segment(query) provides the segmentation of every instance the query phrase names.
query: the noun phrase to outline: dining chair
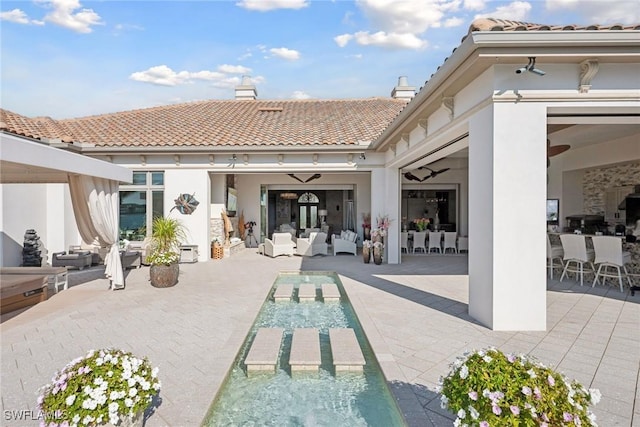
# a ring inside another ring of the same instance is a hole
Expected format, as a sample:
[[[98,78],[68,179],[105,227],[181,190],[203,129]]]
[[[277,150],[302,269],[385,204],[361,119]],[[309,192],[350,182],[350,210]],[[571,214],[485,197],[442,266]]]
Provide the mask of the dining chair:
[[[547,257],[549,269],[549,278],[553,280],[553,270],[555,266],[554,260],[557,259],[560,261],[560,269],[563,269],[564,265],[563,260],[564,255],[564,251],[562,245],[552,245],[550,237],[547,233]]]
[[[446,253],[447,249],[451,249],[456,253],[458,253],[458,249],[456,245],[457,239],[457,232],[444,232],[444,237],[443,252]]]
[[[625,265],[631,263],[631,253],[622,250],[622,242],[620,237],[610,236],[593,236],[592,238],[595,254],[595,258],[594,262],[598,267],[592,287],[597,283],[599,278],[602,278],[603,285],[607,277],[617,278],[619,282],[620,290],[623,293],[623,278],[625,276],[630,287],[632,286],[628,271]],[[616,270],[615,274],[609,271],[609,267]]]
[[[427,251],[425,244],[427,232],[415,232],[413,235],[413,246],[412,250],[414,254],[416,251],[416,249],[421,249],[425,254]]]
[[[436,249],[439,251],[438,252],[442,253],[441,240],[442,237],[441,232],[437,231],[436,232],[430,231],[429,234],[429,241],[428,252],[431,253],[431,249]]]
[[[585,236],[573,234],[562,234],[560,237],[564,254],[563,258],[565,263],[560,281],[570,272],[576,273],[576,281],[579,276],[581,286],[583,285],[584,277],[584,264],[588,264],[590,266],[593,273],[595,275],[595,268],[593,263],[595,256],[594,250],[586,248],[586,241]],[[597,276],[595,280],[597,281]]]
[[[407,232],[401,232],[401,253],[403,250],[407,253],[409,253],[409,233]]]
[[[458,252],[466,251],[468,252],[469,251],[468,242],[468,236],[460,236],[458,239]]]

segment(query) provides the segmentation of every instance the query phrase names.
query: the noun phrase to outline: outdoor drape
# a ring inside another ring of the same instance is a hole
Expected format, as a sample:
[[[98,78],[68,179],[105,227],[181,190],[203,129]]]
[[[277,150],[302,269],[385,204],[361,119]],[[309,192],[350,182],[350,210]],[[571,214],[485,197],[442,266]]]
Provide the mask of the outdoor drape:
[[[118,202],[118,182],[101,178],[74,175],[70,174],[68,178],[72,203],[76,221],[82,238],[86,243],[96,242],[102,247],[110,247],[105,262],[105,276],[111,280],[112,289],[124,288],[124,275],[118,247],[119,236],[118,215],[119,211]]]

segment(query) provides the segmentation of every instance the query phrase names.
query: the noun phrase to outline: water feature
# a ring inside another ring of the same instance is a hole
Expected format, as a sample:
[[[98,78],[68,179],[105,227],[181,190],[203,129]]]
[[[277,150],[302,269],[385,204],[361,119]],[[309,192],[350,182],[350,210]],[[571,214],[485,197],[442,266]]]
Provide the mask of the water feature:
[[[406,425],[389,390],[376,360],[337,275],[333,273],[320,272],[316,273],[281,273],[257,317],[226,380],[215,399],[203,424],[209,426],[322,426],[342,427],[379,426],[389,427]],[[258,327],[284,327],[284,337],[276,373],[266,373],[247,375],[243,362]],[[295,374],[292,378],[288,363],[293,328],[312,328],[319,329],[322,360],[319,372],[312,374]],[[366,360],[363,373],[341,373],[336,376],[331,363],[331,353],[329,339],[329,328],[353,328]],[[295,299],[290,302],[274,302],[272,295],[277,286],[285,283],[294,285],[295,290],[302,283],[314,283],[318,289],[322,283],[336,283],[342,296],[341,302],[299,302]]]

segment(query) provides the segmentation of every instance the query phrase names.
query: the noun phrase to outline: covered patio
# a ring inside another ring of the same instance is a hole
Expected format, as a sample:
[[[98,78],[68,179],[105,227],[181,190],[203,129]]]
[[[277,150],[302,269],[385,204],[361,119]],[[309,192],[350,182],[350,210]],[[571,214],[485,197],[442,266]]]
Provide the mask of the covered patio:
[[[258,255],[255,249],[246,249],[231,258],[182,265],[179,285],[161,290],[149,286],[147,267],[129,272],[126,292],[106,292],[105,278],[79,284],[2,323],[2,410],[34,410],[38,388],[48,382],[55,371],[90,348],[114,346],[148,357],[154,366],[160,366],[161,394],[145,426],[197,425],[202,422],[279,270],[337,271],[409,426],[449,426],[455,418],[441,409],[436,387],[439,377],[448,373],[448,365],[464,351],[494,346],[508,352],[526,352],[587,386],[601,389],[603,399],[594,409],[599,425],[635,425],[640,418],[636,385],[639,378],[640,354],[637,327],[640,316],[640,292],[633,297],[612,287],[580,287],[575,281],[547,281],[546,331],[533,332],[491,331],[468,315],[467,256],[405,256],[401,264],[363,265],[361,257],[281,257],[274,259]],[[38,425],[38,420],[6,421],[6,425]],[[517,288],[518,280],[514,279],[511,285]]]

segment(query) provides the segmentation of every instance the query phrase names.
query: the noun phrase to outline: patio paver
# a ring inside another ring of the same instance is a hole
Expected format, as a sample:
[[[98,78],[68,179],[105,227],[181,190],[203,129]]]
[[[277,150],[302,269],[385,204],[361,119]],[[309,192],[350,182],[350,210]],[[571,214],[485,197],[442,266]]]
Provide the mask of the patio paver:
[[[468,286],[466,255],[405,256],[402,265],[365,265],[359,257],[348,256],[267,258],[249,249],[225,259],[181,265],[180,281],[176,287],[161,289],[148,284],[148,267],[127,271],[127,289],[109,292],[107,281],[94,271],[71,272],[69,276],[69,289],[54,295],[47,300],[1,323],[1,395],[2,411],[36,410],[37,390],[69,361],[91,349],[113,346],[148,357],[152,364],[159,367],[162,390],[153,412],[146,421],[146,427],[200,425],[280,270],[337,271],[393,392],[410,426],[440,426],[452,424],[453,415],[441,409],[436,388],[439,377],[447,374],[451,362],[466,350],[494,346],[504,351],[527,352],[571,377],[578,376],[585,386],[602,389],[602,402],[593,408],[600,426],[640,426],[639,392],[640,370],[640,292],[633,297],[613,288],[581,286],[575,282],[551,280],[547,283],[547,331],[538,332],[494,332],[477,323],[467,314]],[[38,420],[5,420],[3,426],[38,426]]]

